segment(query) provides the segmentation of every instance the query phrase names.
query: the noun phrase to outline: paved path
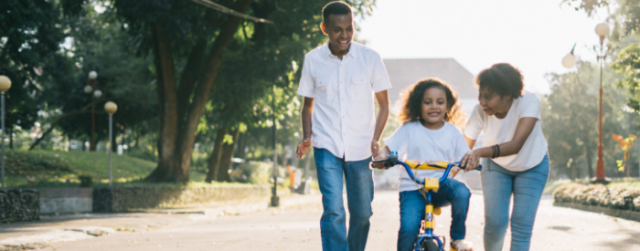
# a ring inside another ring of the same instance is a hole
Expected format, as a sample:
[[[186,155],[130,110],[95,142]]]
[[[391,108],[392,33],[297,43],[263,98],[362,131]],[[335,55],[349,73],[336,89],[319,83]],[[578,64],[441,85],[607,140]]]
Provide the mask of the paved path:
[[[236,206],[225,209],[209,210],[202,214],[175,215],[157,214],[135,214],[89,215],[92,219],[83,221],[84,216],[69,216],[47,220],[37,223],[25,223],[4,225],[0,226],[0,243],[18,236],[47,234],[56,229],[60,230],[85,226],[104,226],[122,230],[108,236],[95,237],[69,242],[40,245],[41,250],[116,250],[120,251],[131,250],[321,250],[319,219],[322,212],[319,195],[310,195],[297,197],[283,198],[284,207],[277,209],[267,208],[264,202]],[[545,198],[541,204],[535,226],[531,250],[640,250],[640,223],[615,218],[604,215],[553,206],[551,198]],[[367,250],[395,250],[398,226],[398,193],[391,191],[380,191],[375,194],[374,213]],[[483,206],[481,194],[473,194],[468,222],[467,239],[475,243],[476,250],[482,251]],[[449,235],[450,211],[445,208],[442,215],[437,217],[436,233]],[[506,241],[504,250],[508,250],[509,236]]]

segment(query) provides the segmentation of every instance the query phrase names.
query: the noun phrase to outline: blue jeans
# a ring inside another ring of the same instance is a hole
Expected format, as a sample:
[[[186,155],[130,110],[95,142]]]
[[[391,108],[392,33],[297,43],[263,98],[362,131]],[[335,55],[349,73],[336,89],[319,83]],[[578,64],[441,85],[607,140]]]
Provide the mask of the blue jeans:
[[[341,158],[334,156],[329,150],[314,148],[314,156],[316,164],[319,187],[322,194],[323,212],[320,222],[323,250],[334,251],[364,251],[366,246],[370,225],[370,218],[373,214],[371,204],[374,194],[373,171],[369,168],[370,158],[359,161],[348,162]],[[343,173],[346,184],[348,208],[350,215],[348,235],[345,224],[346,215],[343,204]]]
[[[465,238],[466,227],[465,223],[467,216],[471,194],[469,188],[462,182],[452,179],[446,179],[440,186],[438,192],[432,195],[432,204],[436,207],[452,206],[452,222],[450,232],[451,240],[457,240]],[[414,191],[408,191],[400,192],[400,228],[398,238],[397,251],[414,250],[414,245],[417,240],[417,236],[419,232],[421,220],[424,219],[425,213],[426,200],[417,189]]]
[[[528,251],[530,247],[530,241],[534,222],[539,202],[549,174],[549,165],[548,154],[543,159],[540,164],[528,170],[521,172],[513,172],[505,169],[489,159],[485,159],[481,177],[483,189],[485,210],[484,245],[486,251],[501,251],[503,247],[505,234],[510,220],[512,236],[510,251]],[[511,215],[511,219],[509,219],[509,210],[512,193],[514,203]]]

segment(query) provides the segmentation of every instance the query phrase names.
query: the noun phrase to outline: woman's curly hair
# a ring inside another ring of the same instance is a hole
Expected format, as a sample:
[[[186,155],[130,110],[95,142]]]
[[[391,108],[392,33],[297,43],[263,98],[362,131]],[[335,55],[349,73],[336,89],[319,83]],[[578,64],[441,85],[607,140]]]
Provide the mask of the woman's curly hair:
[[[429,79],[424,79],[409,87],[403,91],[402,99],[403,105],[402,110],[398,116],[398,121],[402,124],[413,121],[422,120],[422,114],[421,110],[424,94],[429,88],[439,88],[445,92],[448,111],[444,116],[444,120],[460,128],[464,126],[466,118],[463,110],[459,102],[457,93],[445,82],[436,78],[427,78]]]
[[[507,63],[499,63],[493,65],[489,68],[482,70],[475,79],[476,85],[478,85],[480,89],[486,88],[491,93],[496,93],[502,97],[510,97],[514,99],[522,96],[524,87],[523,76],[519,69]]]

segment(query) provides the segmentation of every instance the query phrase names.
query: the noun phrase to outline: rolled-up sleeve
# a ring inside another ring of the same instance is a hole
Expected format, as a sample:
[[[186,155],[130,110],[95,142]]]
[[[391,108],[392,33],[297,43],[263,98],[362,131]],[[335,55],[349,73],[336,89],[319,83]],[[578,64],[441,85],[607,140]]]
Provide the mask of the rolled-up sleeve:
[[[391,84],[385,67],[382,59],[379,54],[374,52],[375,58],[373,61],[373,72],[371,82],[372,80],[372,87],[375,94],[381,91],[387,90],[391,88]]]
[[[476,105],[473,110],[472,113],[464,130],[464,135],[468,138],[474,140],[476,140],[478,137],[483,128],[483,119],[481,114],[482,112],[480,105]]]
[[[297,94],[306,97],[310,98],[314,98],[315,96],[315,82],[311,74],[311,69],[310,69],[312,66],[308,55],[306,55],[304,60],[299,86]]]

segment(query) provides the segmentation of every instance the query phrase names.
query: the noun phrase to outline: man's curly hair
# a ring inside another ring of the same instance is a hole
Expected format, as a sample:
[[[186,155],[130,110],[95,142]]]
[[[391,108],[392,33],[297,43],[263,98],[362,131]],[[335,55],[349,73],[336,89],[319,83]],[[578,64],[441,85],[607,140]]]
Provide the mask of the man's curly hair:
[[[436,78],[427,78],[429,79],[424,79],[404,90],[402,97],[403,106],[402,110],[398,116],[398,121],[402,124],[413,121],[422,120],[422,105],[424,94],[429,88],[439,88],[445,92],[448,111],[444,116],[444,120],[460,128],[464,125],[466,118],[458,99],[457,93],[445,82]]]

